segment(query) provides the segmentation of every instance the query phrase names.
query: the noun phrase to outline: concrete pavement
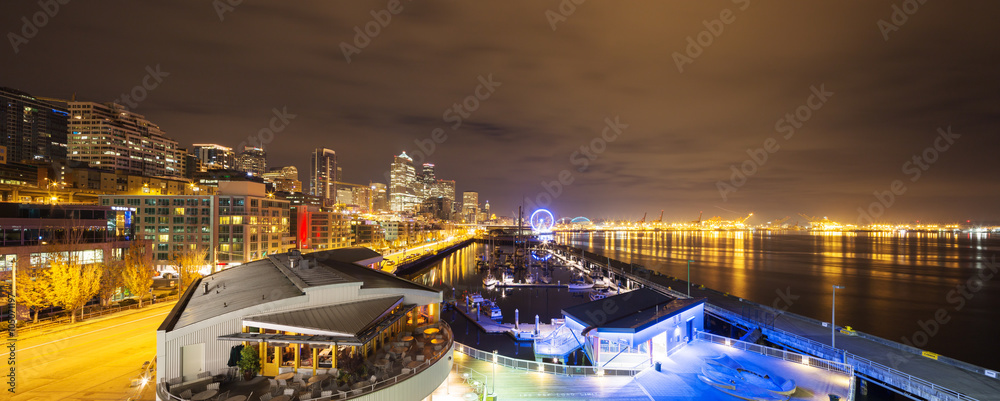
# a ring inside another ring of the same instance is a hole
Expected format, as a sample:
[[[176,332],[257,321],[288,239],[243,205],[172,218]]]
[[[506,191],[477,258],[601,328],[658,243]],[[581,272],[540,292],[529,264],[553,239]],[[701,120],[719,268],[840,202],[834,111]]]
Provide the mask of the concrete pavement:
[[[172,306],[172,302],[144,308],[135,312],[112,317],[17,341],[16,363],[17,373],[17,386],[12,401],[45,400],[122,400],[127,398],[153,400],[155,395],[152,387],[147,388],[140,394],[137,388],[130,388],[130,381],[140,373],[143,363],[152,359],[156,353],[156,330]]]

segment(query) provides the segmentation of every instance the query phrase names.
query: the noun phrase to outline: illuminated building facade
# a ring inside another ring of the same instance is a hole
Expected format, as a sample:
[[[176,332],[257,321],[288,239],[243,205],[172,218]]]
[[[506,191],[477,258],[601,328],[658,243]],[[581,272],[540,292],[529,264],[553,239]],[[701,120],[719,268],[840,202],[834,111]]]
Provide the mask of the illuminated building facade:
[[[67,136],[68,112],[66,108],[40,100],[26,93],[12,89],[0,87],[0,146],[6,147],[6,162],[42,161],[47,162],[65,160],[67,153]]]
[[[418,181],[412,159],[404,152],[395,157],[390,170],[390,179],[389,196],[390,210],[396,212],[413,212],[418,208],[422,200],[419,195],[422,182]]]
[[[92,167],[109,170],[122,171],[132,174],[161,177],[175,177],[184,175],[183,163],[177,142],[167,137],[161,129],[141,115],[127,110],[122,106],[114,103],[101,104],[92,102],[69,102],[69,110],[68,159],[87,163]]]
[[[261,148],[246,146],[236,159],[236,169],[258,177],[262,176],[267,171],[266,164],[266,152]]]
[[[312,155],[310,167],[310,194],[321,198],[324,202],[324,206],[331,206],[336,203],[336,184],[337,164],[335,151],[325,148],[316,148]]]

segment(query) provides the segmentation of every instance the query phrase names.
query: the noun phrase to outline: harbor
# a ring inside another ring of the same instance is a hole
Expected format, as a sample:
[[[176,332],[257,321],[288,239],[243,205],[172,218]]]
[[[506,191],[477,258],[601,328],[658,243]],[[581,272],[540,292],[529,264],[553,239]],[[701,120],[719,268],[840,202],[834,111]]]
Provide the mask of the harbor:
[[[837,334],[838,349],[829,347],[829,326],[815,320],[780,311],[722,292],[694,284],[691,296],[706,298],[706,326],[711,325],[713,331],[723,330],[727,335],[746,338],[747,333],[760,331],[759,342],[833,361],[848,362],[863,381],[857,391],[877,392],[876,385],[890,391],[920,396],[938,394],[941,399],[985,399],[982,395],[1000,393],[1000,385],[987,375],[988,371],[949,364],[944,356],[936,360],[920,356],[920,350],[908,349],[902,344],[845,329],[846,334]],[[557,267],[551,272],[559,278],[554,286],[514,281],[502,286],[498,283],[488,288],[482,281],[487,272],[476,266],[488,245],[476,244],[465,249],[479,248],[464,255],[464,262],[452,266],[463,271],[461,282],[451,281],[454,296],[461,291],[479,292],[485,299],[493,299],[502,311],[500,319],[496,320],[456,302],[457,315],[488,336],[502,336],[513,344],[515,325],[512,316],[514,309],[527,318],[516,325],[524,332],[533,333],[534,314],[539,314],[540,327],[538,339],[556,331],[560,312],[564,307],[589,302],[591,291],[571,291],[562,285],[563,281],[603,282],[606,277],[617,292],[645,287],[685,299],[687,282],[602,255],[563,245],[554,246],[550,264]],[[520,359],[539,360],[523,346],[513,345],[511,355]],[[923,375],[940,370],[946,373],[930,375],[936,381],[932,385]],[[434,271],[429,274],[439,280],[445,279],[443,271]],[[903,363],[890,361],[893,355],[900,355]]]

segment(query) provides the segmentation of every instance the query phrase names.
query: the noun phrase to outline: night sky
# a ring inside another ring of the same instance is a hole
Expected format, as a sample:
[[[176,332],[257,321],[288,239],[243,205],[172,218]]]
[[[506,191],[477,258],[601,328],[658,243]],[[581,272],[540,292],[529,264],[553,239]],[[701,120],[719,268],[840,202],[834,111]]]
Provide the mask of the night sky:
[[[730,219],[754,211],[753,224],[801,212],[856,223],[859,208],[879,212],[873,192],[900,191],[875,221],[997,221],[998,217],[998,46],[997,1],[927,2],[914,9],[915,1],[613,1],[452,1],[401,1],[392,15],[389,1],[245,1],[232,7],[221,1],[69,1],[34,31],[22,26],[43,8],[33,0],[0,5],[0,27],[6,39],[0,50],[0,84],[38,96],[108,102],[142,84],[148,68],[168,73],[133,110],[150,118],[185,147],[201,141],[235,147],[268,126],[275,108],[295,115],[266,145],[270,166],[296,165],[307,183],[309,152],[318,145],[336,149],[345,182],[383,181],[393,155],[405,150],[437,165],[438,177],[457,180],[458,191],[478,190],[498,214],[511,214],[525,197],[546,202],[544,181],[573,180],[567,187],[548,186],[556,195],[550,206],[557,216],[636,219],[666,209],[664,220],[694,220],[700,211]],[[356,39],[355,27],[376,32],[373,14],[392,17],[373,37]],[[431,141],[443,139],[426,158],[414,141]],[[615,119],[627,127],[604,130]],[[950,125],[952,137],[935,141]],[[742,180],[732,168],[752,172]],[[343,50],[355,45],[349,63]]]

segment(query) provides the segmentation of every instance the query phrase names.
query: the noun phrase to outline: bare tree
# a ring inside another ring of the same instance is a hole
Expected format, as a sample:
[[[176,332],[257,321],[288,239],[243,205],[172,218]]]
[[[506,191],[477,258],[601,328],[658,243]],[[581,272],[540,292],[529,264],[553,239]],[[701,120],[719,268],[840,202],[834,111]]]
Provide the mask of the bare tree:
[[[137,296],[140,309],[142,306],[142,296],[151,288],[153,281],[153,277],[156,271],[147,254],[145,246],[141,242],[133,241],[123,257],[123,261],[122,276],[124,285],[133,295]]]
[[[176,264],[180,280],[180,287],[179,289],[182,293],[191,284],[201,276],[200,270],[206,265],[205,259],[208,251],[205,247],[196,247],[194,248],[189,248],[175,255],[174,263]]]
[[[51,284],[47,275],[41,267],[29,266],[25,268],[17,268],[16,280],[17,292],[17,303],[26,307],[30,310],[34,312],[34,323],[38,322],[39,314],[40,310],[46,307],[52,306],[51,294]]]

